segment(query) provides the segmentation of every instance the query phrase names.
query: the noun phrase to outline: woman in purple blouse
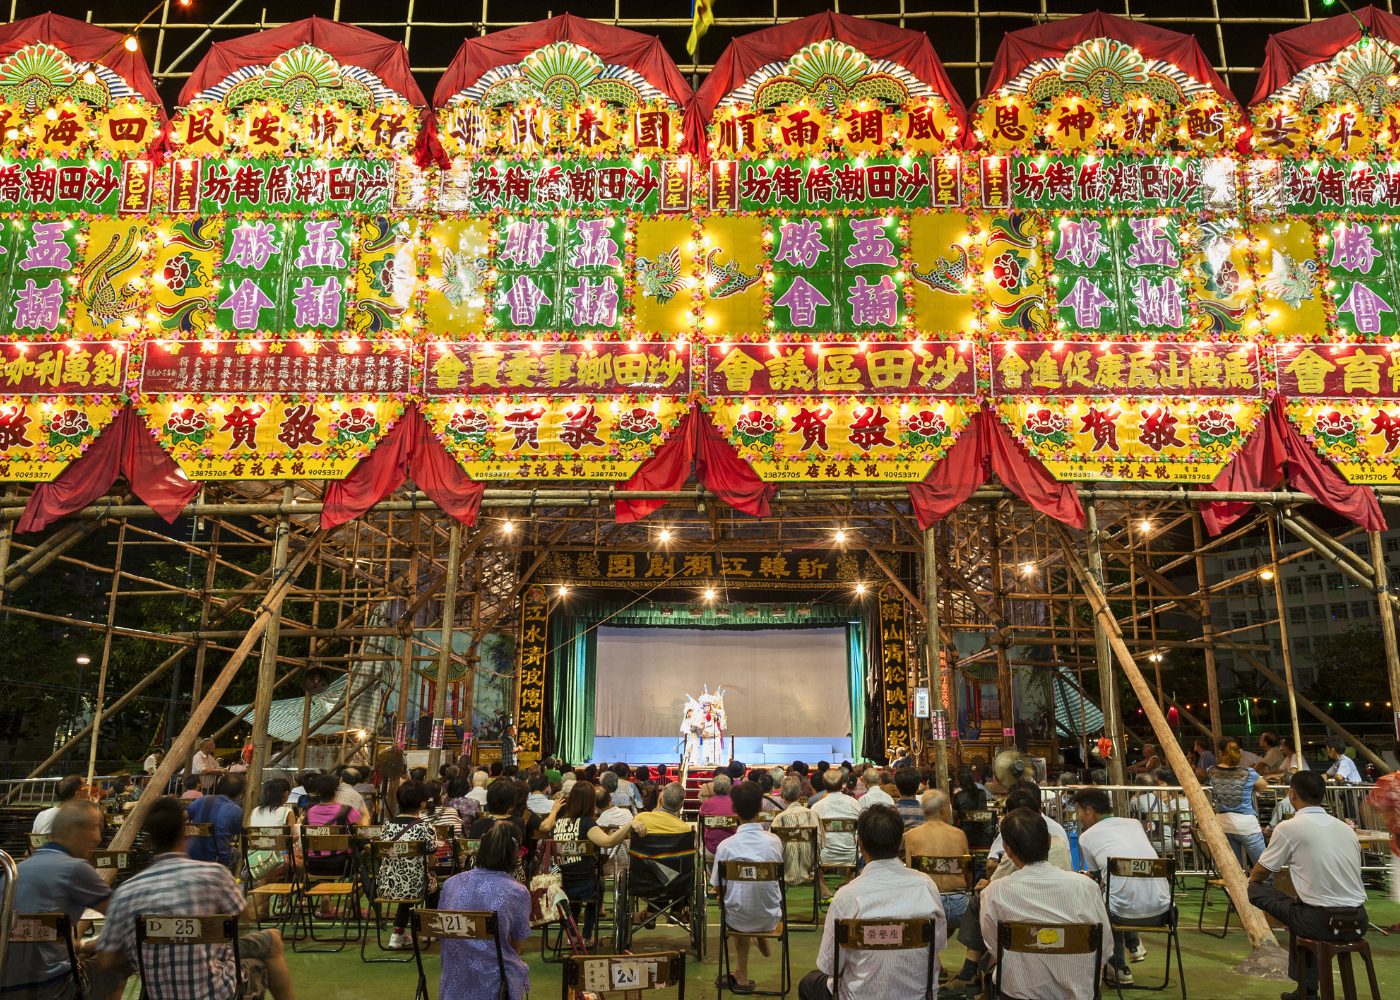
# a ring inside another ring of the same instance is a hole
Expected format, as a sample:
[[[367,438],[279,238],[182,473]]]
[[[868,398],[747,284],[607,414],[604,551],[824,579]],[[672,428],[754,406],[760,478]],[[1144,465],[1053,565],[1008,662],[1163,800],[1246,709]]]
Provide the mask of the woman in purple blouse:
[[[522,1000],[529,988],[528,967],[519,954],[530,938],[530,892],[512,876],[521,847],[515,827],[510,822],[499,822],[483,835],[473,868],[449,878],[442,887],[439,905],[443,910],[493,911],[497,914],[510,1000]],[[495,947],[491,941],[442,940],[442,969],[439,1000],[499,1000],[502,996]]]

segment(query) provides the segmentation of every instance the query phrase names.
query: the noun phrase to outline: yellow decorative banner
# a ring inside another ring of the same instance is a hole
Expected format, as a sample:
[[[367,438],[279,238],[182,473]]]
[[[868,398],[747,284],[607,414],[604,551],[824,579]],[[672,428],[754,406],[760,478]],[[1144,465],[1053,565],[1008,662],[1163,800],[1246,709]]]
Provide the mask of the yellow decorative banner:
[[[1392,484],[1400,480],[1400,400],[1337,399],[1315,401],[1289,400],[1285,402],[1285,412],[1289,420],[1319,453],[1333,463],[1348,482],[1358,484]]]
[[[1259,400],[1130,397],[1114,399],[1091,398],[1025,398],[997,402],[998,417],[1040,462],[1058,479],[1066,481],[1106,480],[1193,483],[1211,482],[1238,451],[1260,420],[1264,407]]]
[[[425,407],[425,415],[440,440],[473,479],[498,481],[517,478],[626,480],[662,444],[685,414],[689,404],[682,398],[623,396],[580,396],[570,398],[531,396],[430,401]]]
[[[79,457],[116,416],[124,403],[117,397],[110,396],[95,402],[88,396],[0,396],[0,481],[48,482],[56,478],[68,464]]]
[[[942,459],[977,409],[974,399],[889,398],[789,398],[753,397],[710,405],[709,413],[744,459],[764,481],[850,481],[911,482],[923,480],[936,462]]]
[[[139,408],[158,442],[192,480],[288,478],[342,479],[372,450],[402,414],[403,402],[390,398],[351,395],[331,399],[311,396],[239,395],[216,396],[170,394],[146,399]]]

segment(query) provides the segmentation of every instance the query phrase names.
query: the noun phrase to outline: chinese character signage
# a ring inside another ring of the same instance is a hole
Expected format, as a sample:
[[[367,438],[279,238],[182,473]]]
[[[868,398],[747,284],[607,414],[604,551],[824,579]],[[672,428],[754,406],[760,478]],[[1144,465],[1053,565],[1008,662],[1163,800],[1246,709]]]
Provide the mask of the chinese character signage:
[[[709,344],[707,348],[705,392],[708,397],[752,396],[859,395],[865,394],[934,397],[975,396],[978,356],[970,344],[891,342],[868,343]]]
[[[408,346],[389,343],[320,342],[308,340],[213,342],[152,341],[144,346],[138,383],[139,393],[146,395],[173,393],[252,393],[266,395],[339,394],[362,392],[403,397],[410,392],[412,373]]]
[[[26,342],[0,343],[0,394],[11,395],[72,394],[95,396],[121,394],[126,380],[126,348],[124,344],[98,343]]]
[[[689,394],[691,367],[686,345],[598,343],[591,346],[576,342],[514,343],[434,343],[425,347],[423,379],[428,397],[530,393],[553,397],[569,397],[580,393],[611,395],[650,393],[683,397]]]
[[[515,720],[521,763],[532,762],[542,756],[544,743],[544,703],[548,665],[550,603],[545,587],[534,585],[526,588],[521,604],[520,630],[515,644],[519,654],[517,695],[518,699]]]
[[[875,645],[879,658],[876,668],[877,685],[874,694],[881,706],[883,716],[885,746],[909,747],[909,652],[907,638],[907,615],[904,600],[895,585],[887,583],[880,588],[877,597],[880,634]]]
[[[1104,342],[998,343],[992,345],[991,390],[996,397],[1045,396],[1137,397],[1144,396],[1177,397],[1186,396],[1259,397],[1264,387],[1257,346],[1214,343],[1185,344]]]
[[[852,551],[777,551],[757,553],[676,550],[668,551],[622,551],[550,552],[540,566],[539,579],[591,587],[672,584],[684,587],[711,585],[735,589],[808,589],[855,584],[879,570]]]

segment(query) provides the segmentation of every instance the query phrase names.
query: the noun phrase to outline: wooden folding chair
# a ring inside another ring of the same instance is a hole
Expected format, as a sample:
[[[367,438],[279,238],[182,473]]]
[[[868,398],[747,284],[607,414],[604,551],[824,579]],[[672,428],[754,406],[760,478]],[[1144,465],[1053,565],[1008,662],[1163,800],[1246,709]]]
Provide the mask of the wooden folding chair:
[[[174,994],[163,994],[153,986],[147,973],[145,952],[147,947],[208,947],[222,944],[231,946],[235,973],[234,997],[242,994],[243,978],[239,949],[237,914],[176,915],[172,914],[136,915],[136,931],[138,970],[141,981],[141,1000],[186,1000]]]
[[[844,884],[854,878],[857,868],[856,862],[844,863],[829,863],[822,860],[825,842],[832,834],[855,836],[858,821],[853,818],[819,818],[823,850],[818,851],[816,868],[819,898],[822,889],[826,888],[825,876],[828,871],[840,874],[840,884]]]
[[[836,921],[832,1000],[842,1000],[841,983],[841,951],[926,951],[926,984],[922,995],[926,996],[933,991],[936,971],[936,922],[933,917],[906,919],[843,919]],[[861,1000],[852,993],[847,1000]]]
[[[111,871],[113,875],[109,883],[114,888],[124,882],[139,871],[138,861],[142,857],[134,851],[93,850],[91,862],[100,875]]]
[[[1105,895],[1111,898],[1111,884],[1114,879],[1167,879],[1170,893],[1175,887],[1176,861],[1172,858],[1109,858],[1105,874]],[[1181,957],[1177,908],[1173,900],[1169,908],[1166,924],[1145,926],[1133,925],[1111,925],[1113,932],[1166,934],[1166,947],[1164,977],[1162,982],[1155,986],[1136,985],[1131,988],[1155,991],[1165,990],[1170,984],[1171,956],[1175,949],[1183,1000],[1186,1000],[1186,987]],[[1123,987],[1120,983],[1116,989],[1121,1000]]]
[[[791,989],[791,974],[783,862],[761,862],[736,860],[721,862],[719,866],[720,954],[719,985],[717,996],[722,997],[728,985],[730,970],[728,947],[728,937],[762,938],[779,941],[781,958],[780,989],[776,991],[755,989],[747,992],[754,995],[786,997]],[[729,886],[735,883],[757,884],[764,883],[776,883],[780,902],[780,918],[776,928],[767,932],[737,932],[729,929],[726,909],[724,902]]]
[[[74,940],[74,930],[68,914],[60,912],[20,913],[14,914],[9,936],[10,948],[22,947],[63,942],[67,951],[71,978],[75,986],[76,1000],[84,1000],[84,992],[77,959]],[[56,984],[49,984],[46,989]]]
[[[432,845],[425,840],[376,840],[370,844],[369,863],[365,881],[371,890],[369,896],[373,914],[374,938],[381,953],[388,950],[383,939],[383,910],[386,905],[396,912],[399,906],[420,907],[425,904],[431,870]],[[412,897],[384,896],[380,889],[382,868],[386,864],[400,864],[416,867],[420,871],[423,894]],[[369,958],[366,954],[369,934],[361,937],[361,959],[368,963],[405,963],[413,961],[413,957],[393,958],[383,957]]]
[[[334,949],[301,947],[302,934],[293,941],[293,950],[306,952],[319,951],[339,952],[350,942],[350,920],[355,922],[357,941],[364,934],[358,898],[360,888],[356,876],[357,865],[351,835],[342,827],[302,827],[301,832],[304,861],[306,868],[299,896],[299,908],[304,919],[305,939],[320,944],[336,944]],[[316,908],[323,903],[329,905],[333,902],[342,910],[333,922],[343,925],[340,938],[317,938],[315,928]],[[326,868],[317,873],[314,868]]]
[[[592,858],[595,870],[594,922],[594,935],[591,941],[585,940],[569,906],[560,903],[556,921],[548,921],[540,926],[541,946],[541,959],[547,962],[561,961],[566,936],[574,952],[586,954],[589,948],[596,946],[601,929],[604,882],[602,872],[601,849],[589,840],[565,840],[546,838],[540,842],[558,865],[572,864]],[[550,928],[557,924],[558,936],[551,941]],[[614,915],[614,936],[616,932],[616,909]]]
[[[28,850],[28,854],[31,855],[36,851],[44,846],[50,839],[48,834],[32,833],[27,833]]]
[[[470,838],[458,837],[453,840],[454,868],[457,873],[469,870],[474,866],[476,857],[480,849],[481,838]]]
[[[564,959],[561,1000],[581,1000],[586,996],[622,995],[629,996],[633,993],[657,990],[677,989],[677,1000],[684,1000],[686,952],[682,950],[619,955],[568,956]]]
[[[494,943],[498,980],[500,984],[508,983],[504,957],[504,948],[500,933],[498,917],[494,911],[456,911],[415,908],[411,913],[410,927],[413,943],[414,960],[417,966],[418,978],[415,1000],[430,1000],[430,993],[419,941],[420,937],[442,940],[490,941]],[[485,991],[477,990],[483,996]]]
[[[820,882],[817,871],[819,847],[818,840],[818,828],[814,825],[804,827],[774,826],[769,829],[784,845],[785,857],[789,846],[794,845],[809,852],[812,875],[812,907],[810,919],[802,923],[812,925],[800,927],[803,931],[815,929],[819,922],[820,914]]]
[[[971,854],[955,856],[911,855],[908,860],[908,867],[930,876],[958,876],[962,878],[967,891],[971,893],[974,883],[974,868]]]
[[[1087,973],[1086,981],[1093,981],[1094,1000],[1100,1000],[1104,944],[1102,924],[1054,924],[1004,921],[997,924],[996,965],[992,994],[993,1000],[998,1000],[1005,996],[1001,988],[1001,975],[1004,968],[1004,955],[1008,953],[1032,955],[1094,955],[1093,966]]]
[[[272,827],[245,827],[242,838],[245,896],[254,902],[254,919],[261,930],[262,920],[259,903],[267,899],[269,918],[281,928],[295,922],[297,911],[296,899],[301,886],[301,876],[295,861],[295,843],[288,826]],[[284,855],[284,870],[280,877],[260,885],[254,885],[250,857],[255,852],[272,852]],[[283,901],[285,907],[281,917],[272,917],[277,900]]]

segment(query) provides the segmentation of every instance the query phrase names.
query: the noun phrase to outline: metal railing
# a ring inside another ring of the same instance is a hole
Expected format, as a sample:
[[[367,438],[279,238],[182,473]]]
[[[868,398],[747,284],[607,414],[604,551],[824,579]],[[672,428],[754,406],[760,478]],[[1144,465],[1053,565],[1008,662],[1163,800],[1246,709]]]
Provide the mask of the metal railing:
[[[17,866],[11,855],[0,849],[0,869],[4,876],[4,885],[3,896],[0,900],[0,967],[8,951],[9,942],[14,916],[14,902],[17,886]]]

